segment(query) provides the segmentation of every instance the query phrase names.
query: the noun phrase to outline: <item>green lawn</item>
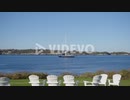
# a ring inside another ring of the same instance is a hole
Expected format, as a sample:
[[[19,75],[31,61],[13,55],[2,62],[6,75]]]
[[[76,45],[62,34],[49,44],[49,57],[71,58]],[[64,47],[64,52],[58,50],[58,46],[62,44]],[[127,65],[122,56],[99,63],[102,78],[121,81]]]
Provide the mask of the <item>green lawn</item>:
[[[21,79],[15,80],[11,79],[10,82],[11,86],[31,86],[31,84],[27,83],[30,81],[27,79]],[[84,86],[83,81],[84,80],[92,81],[91,80],[93,79],[89,78],[77,78],[74,80],[78,80],[79,82],[78,86]],[[130,86],[130,79],[128,80],[121,80],[120,85],[121,86]],[[63,79],[61,78],[58,79],[61,80],[61,86],[64,86],[63,81]],[[41,84],[43,80],[41,78],[40,80]],[[47,84],[44,85],[47,86]]]

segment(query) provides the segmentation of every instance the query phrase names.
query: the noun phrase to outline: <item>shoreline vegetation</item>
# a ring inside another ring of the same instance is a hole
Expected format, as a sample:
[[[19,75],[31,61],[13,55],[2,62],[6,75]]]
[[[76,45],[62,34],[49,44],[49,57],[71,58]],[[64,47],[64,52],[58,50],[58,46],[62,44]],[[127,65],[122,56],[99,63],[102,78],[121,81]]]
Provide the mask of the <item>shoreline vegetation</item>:
[[[94,75],[96,75],[104,73],[108,74],[108,78],[112,78],[113,73],[114,74],[118,74],[117,73],[122,75],[122,79],[130,79],[130,69],[127,70],[125,69],[118,71],[105,71],[101,70],[94,72],[86,72],[79,75],[77,74],[67,72],[61,73],[62,74],[56,76],[60,77],[63,77],[63,75],[68,75],[66,74],[73,75],[76,77],[81,78],[79,77],[89,78],[93,78]],[[32,74],[38,75],[40,79],[46,79],[46,76],[49,75],[49,74],[41,72],[19,72],[5,73],[0,72],[0,77],[7,77],[11,79],[28,79],[28,76]]]
[[[73,75],[75,76],[75,80],[79,82],[78,85],[79,86],[84,86],[84,85],[83,81],[85,80],[92,81],[93,76],[96,75],[104,73],[108,74],[108,79],[112,79],[112,75],[118,73],[122,75],[121,79],[120,86],[130,86],[130,68],[129,70],[113,71],[106,72],[102,71],[92,72],[93,73],[89,72],[88,72],[78,75],[71,73],[65,72],[67,73],[63,73],[60,75],[56,75],[58,76],[58,80],[61,80],[61,85],[59,86],[66,86],[63,83],[63,75],[70,74],[68,75]],[[39,77],[40,83],[42,84],[44,79],[45,80],[46,80],[46,76],[49,74],[38,72],[16,72],[12,73],[0,73],[0,77],[7,77],[11,80],[10,81],[11,86],[31,86],[31,84],[29,82],[28,76],[32,74],[38,75]],[[45,85],[43,86],[48,86],[45,82]]]
[[[36,54],[36,50],[34,49],[0,49],[0,55],[57,55],[58,55],[62,53],[61,49],[60,51],[56,50],[52,51],[48,49],[43,50],[41,49],[38,50],[40,51],[41,50],[43,51],[41,53],[37,54]],[[96,52],[98,51],[89,53],[85,51],[80,52],[75,50],[71,52],[71,51],[66,52],[69,54],[78,55],[130,55],[130,53],[128,52],[120,51],[122,52],[106,52],[108,51],[100,52]]]

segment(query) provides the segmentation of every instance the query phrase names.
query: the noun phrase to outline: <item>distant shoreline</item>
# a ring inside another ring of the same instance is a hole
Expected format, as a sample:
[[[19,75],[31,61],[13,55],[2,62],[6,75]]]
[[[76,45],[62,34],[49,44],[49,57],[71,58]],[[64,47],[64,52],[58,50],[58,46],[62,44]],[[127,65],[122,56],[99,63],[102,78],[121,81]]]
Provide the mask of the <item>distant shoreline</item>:
[[[120,55],[125,56],[130,56],[130,54],[109,54],[111,55],[103,54],[77,54],[74,56],[122,56]],[[17,56],[15,55],[21,56],[19,55],[28,56],[58,56],[60,54],[38,54],[40,55],[32,54],[0,54],[1,55],[6,55]]]
[[[0,55],[58,55],[62,54],[63,51],[59,50],[54,50],[52,51],[48,49],[42,50],[43,51],[37,54],[35,49],[0,49]],[[82,52],[78,51],[74,50],[76,51],[68,51],[65,53],[76,55],[130,55],[130,52],[121,51],[117,52],[113,52],[115,51],[111,52],[105,51],[101,52],[95,51],[96,52],[92,52],[80,51]]]

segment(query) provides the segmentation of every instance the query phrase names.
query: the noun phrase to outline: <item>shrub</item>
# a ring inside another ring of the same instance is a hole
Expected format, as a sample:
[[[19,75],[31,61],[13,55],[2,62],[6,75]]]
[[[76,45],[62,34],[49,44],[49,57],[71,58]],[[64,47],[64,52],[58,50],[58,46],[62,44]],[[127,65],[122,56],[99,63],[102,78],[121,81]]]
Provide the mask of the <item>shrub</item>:
[[[93,72],[88,72],[78,75],[72,73],[66,72],[62,73],[59,77],[63,77],[65,75],[74,75],[76,77],[80,77],[93,78],[94,75],[96,75],[104,73],[108,74],[108,78],[112,79],[112,77],[113,75],[118,73],[122,75],[122,78],[120,79],[130,79],[130,70],[125,70],[117,71],[113,71],[105,72],[101,70],[98,71],[94,73],[95,72],[91,73]],[[38,75],[40,79],[46,79],[46,76],[49,74],[37,72],[16,72],[14,73],[0,73],[0,77],[7,77],[11,79],[28,79],[28,76],[32,74]]]
[[[130,71],[128,70],[122,70],[119,72],[122,76],[122,79],[130,79]]]
[[[82,77],[93,78],[93,77],[95,74],[96,73],[87,72],[80,75],[80,77]]]
[[[7,74],[3,73],[5,74],[0,74],[0,77],[4,77],[3,76],[7,77],[11,79],[28,79],[28,76],[32,74],[35,74],[39,76],[39,78],[43,78],[42,79],[46,78],[47,74],[41,73],[36,73],[32,72],[34,73],[30,72],[17,72],[13,73],[5,73]]]

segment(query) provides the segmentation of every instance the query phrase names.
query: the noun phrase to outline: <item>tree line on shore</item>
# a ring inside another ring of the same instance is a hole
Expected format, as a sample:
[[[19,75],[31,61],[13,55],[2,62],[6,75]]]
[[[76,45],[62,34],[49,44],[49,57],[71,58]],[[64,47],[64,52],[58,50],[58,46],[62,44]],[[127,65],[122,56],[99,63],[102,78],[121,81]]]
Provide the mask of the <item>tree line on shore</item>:
[[[0,55],[6,55],[10,54],[21,55],[25,54],[28,55],[36,55],[36,50],[34,49],[0,49]],[[108,51],[100,52],[96,52],[98,51],[89,53],[85,51],[80,52],[75,50],[73,52],[69,51],[68,52],[68,53],[72,53],[76,55],[130,55],[130,53],[128,52],[120,51],[122,52],[106,52]],[[54,50],[52,54],[51,50],[47,49],[43,50],[44,49],[41,49],[42,51],[42,52],[38,54],[40,55],[46,55],[44,54],[48,55],[52,55],[59,54],[56,52],[61,52],[62,54],[62,51]],[[40,48],[39,50],[40,52]]]

